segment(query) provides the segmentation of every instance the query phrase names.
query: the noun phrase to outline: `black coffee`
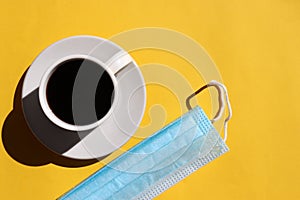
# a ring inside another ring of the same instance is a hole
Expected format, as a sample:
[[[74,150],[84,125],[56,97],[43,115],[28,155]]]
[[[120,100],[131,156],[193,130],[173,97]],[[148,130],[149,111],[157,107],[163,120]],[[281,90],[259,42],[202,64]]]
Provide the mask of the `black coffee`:
[[[48,105],[52,111],[58,118],[67,123],[75,125],[87,125],[96,122],[105,116],[110,109],[114,96],[114,87],[112,79],[104,68],[98,64],[88,59],[71,59],[59,64],[51,76],[47,84],[46,92]]]

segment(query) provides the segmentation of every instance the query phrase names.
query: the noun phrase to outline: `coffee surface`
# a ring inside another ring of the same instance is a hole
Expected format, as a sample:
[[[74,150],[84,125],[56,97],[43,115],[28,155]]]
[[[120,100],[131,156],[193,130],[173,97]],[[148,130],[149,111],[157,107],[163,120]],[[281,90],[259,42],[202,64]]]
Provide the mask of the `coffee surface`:
[[[114,97],[114,84],[108,72],[100,65],[88,59],[72,59],[60,63],[50,77],[47,84],[46,91],[48,105],[54,114],[60,119],[68,124],[77,125],[86,125],[94,123],[104,117],[110,110]]]

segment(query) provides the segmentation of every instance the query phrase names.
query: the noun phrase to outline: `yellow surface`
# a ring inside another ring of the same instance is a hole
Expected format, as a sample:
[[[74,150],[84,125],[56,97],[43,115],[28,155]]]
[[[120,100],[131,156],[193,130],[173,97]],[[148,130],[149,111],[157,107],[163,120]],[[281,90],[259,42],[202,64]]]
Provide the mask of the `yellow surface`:
[[[139,27],[154,26],[177,30],[191,37],[204,46],[216,63],[229,90],[234,112],[234,116],[229,125],[228,146],[232,149],[229,153],[216,160],[161,195],[158,199],[273,199],[300,199],[300,156],[299,152],[300,130],[300,99],[299,90],[300,60],[299,56],[300,42],[300,1],[296,0],[208,1],[167,1],[163,0],[141,1],[99,1],[44,0],[12,1],[1,1],[0,14],[1,57],[0,78],[0,123],[3,124],[5,118],[12,108],[15,89],[20,77],[40,51],[52,43],[67,36],[83,34],[95,35],[107,38],[120,32]],[[11,159],[0,143],[0,199],[54,199],[98,169],[102,164],[97,164],[80,168],[66,168],[50,164],[45,166],[33,167],[22,165]],[[170,61],[167,53],[151,52],[138,52],[132,54],[138,63],[151,62],[163,63],[172,66],[175,61]],[[159,92],[160,88],[152,87],[149,91],[147,108],[155,100],[168,106],[167,111],[177,106],[178,102],[165,100],[171,95],[162,91],[159,99],[154,99],[153,94]],[[167,123],[180,115],[176,109],[167,115]],[[142,124],[147,124],[150,118],[146,114]],[[208,106],[203,106],[209,111]]]

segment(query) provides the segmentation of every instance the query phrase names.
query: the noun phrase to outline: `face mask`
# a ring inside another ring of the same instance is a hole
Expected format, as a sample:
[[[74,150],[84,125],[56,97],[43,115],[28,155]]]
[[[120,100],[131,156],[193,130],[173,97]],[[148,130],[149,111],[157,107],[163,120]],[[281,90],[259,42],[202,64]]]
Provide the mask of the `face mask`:
[[[212,80],[209,84],[203,87],[187,98],[187,106],[190,111],[140,143],[101,169],[58,199],[65,200],[74,200],[91,199],[103,200],[110,199],[119,200],[124,199],[128,200],[133,199],[152,199],[186,177],[201,167],[228,151],[225,141],[227,137],[227,123],[231,116],[231,110],[226,88],[220,83]],[[204,89],[213,85],[219,91],[219,111],[213,120],[209,120],[203,110],[198,106],[192,109],[189,100],[199,93]],[[227,103],[229,116],[224,121],[224,139],[222,139],[212,124],[214,122],[220,118],[224,111],[224,96]]]

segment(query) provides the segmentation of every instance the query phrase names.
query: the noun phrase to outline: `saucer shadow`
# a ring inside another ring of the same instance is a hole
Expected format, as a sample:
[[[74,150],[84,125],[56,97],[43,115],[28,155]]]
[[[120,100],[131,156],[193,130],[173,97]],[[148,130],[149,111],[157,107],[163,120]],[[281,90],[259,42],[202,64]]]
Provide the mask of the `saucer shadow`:
[[[2,132],[2,141],[5,149],[8,154],[16,161],[22,164],[29,166],[39,166],[46,165],[52,163],[59,166],[68,167],[81,167],[93,164],[99,161],[97,159],[85,160],[78,160],[65,157],[55,153],[44,146],[34,135],[28,126],[23,114],[22,105],[22,101],[21,97],[22,87],[25,75],[27,71],[27,69],[22,76],[17,86],[14,96],[13,110],[7,116],[3,125]]]

